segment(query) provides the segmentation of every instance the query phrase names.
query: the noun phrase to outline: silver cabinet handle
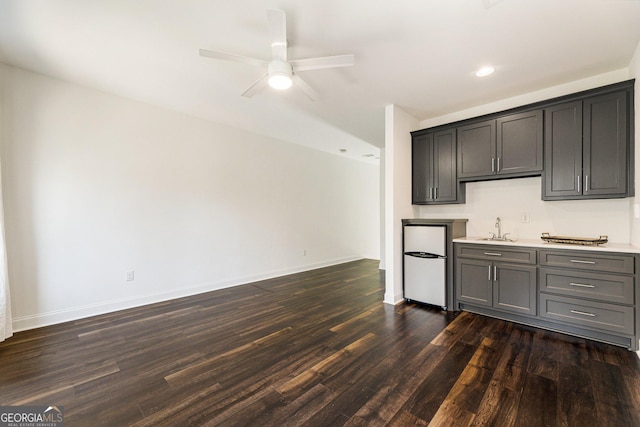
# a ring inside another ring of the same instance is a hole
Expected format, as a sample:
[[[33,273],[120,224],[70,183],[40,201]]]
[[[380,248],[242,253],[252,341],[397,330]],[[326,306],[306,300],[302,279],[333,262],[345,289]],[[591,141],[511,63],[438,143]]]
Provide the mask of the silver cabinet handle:
[[[491,169],[492,173],[495,172],[495,158],[492,158],[491,161]]]
[[[585,186],[584,190],[586,194],[589,190],[589,175],[585,175]]]
[[[581,193],[580,187],[581,181],[580,175],[578,175],[577,178],[577,193]]]
[[[498,280],[497,275],[497,267],[494,265],[493,269],[494,281],[497,281]]]
[[[595,288],[596,286],[588,284],[575,283],[571,282],[570,285],[571,286],[581,287],[588,288]]]
[[[588,264],[596,264],[596,262],[592,261],[576,260],[572,259],[569,261],[573,263]]]
[[[500,157],[497,157],[497,165],[496,172],[499,172],[500,170]]]
[[[570,310],[571,313],[587,316],[591,317],[595,317],[596,315],[593,313],[585,312],[577,310]]]
[[[502,254],[501,253],[489,252],[484,252],[484,255],[493,256],[502,256]]]
[[[491,273],[491,265],[489,265],[488,268],[488,280],[490,281],[492,280]]]

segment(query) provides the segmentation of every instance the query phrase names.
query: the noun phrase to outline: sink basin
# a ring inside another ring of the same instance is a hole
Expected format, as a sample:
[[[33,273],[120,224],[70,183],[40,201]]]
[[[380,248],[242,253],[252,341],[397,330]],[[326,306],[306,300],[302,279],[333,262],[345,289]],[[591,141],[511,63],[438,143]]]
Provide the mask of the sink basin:
[[[486,241],[505,242],[516,242],[516,239],[507,239],[489,238],[481,238],[477,240]]]

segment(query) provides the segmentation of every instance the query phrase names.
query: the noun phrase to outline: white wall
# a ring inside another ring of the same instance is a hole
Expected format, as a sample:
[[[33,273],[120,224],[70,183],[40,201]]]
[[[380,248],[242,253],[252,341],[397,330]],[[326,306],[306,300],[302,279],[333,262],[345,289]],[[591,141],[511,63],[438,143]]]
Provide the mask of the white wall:
[[[489,232],[496,232],[496,217],[501,217],[502,233],[512,233],[511,238],[539,239],[543,231],[555,235],[594,237],[606,234],[611,242],[622,243],[629,243],[630,223],[628,216],[632,199],[595,200],[591,201],[541,201],[541,177],[466,183],[466,203],[461,205],[429,206],[418,207],[419,218],[468,218],[467,235],[489,237]],[[525,213],[530,215],[530,223],[522,223],[520,216]]]
[[[234,129],[0,64],[3,74],[2,170],[14,327],[19,330],[123,308],[364,257],[379,258],[379,167]],[[135,281],[125,282],[126,270],[135,270]]]
[[[495,218],[499,216],[502,220],[504,232],[512,232],[514,237],[538,239],[542,232],[561,235],[592,237],[607,235],[612,243],[631,243],[631,223],[632,199],[591,200],[573,201],[541,201],[541,179],[537,177],[472,183],[466,184],[466,205],[422,206],[417,208],[417,215],[421,218],[447,217],[468,218],[467,236],[488,236],[488,232],[494,232]],[[631,78],[627,68],[535,92],[420,122],[420,128],[424,128],[503,110],[547,99],[622,81]],[[520,218],[523,213],[530,213],[530,223],[521,223]]]
[[[635,116],[635,182],[636,196],[633,201],[633,205],[638,205],[635,209],[640,211],[640,122],[640,41],[635,50],[629,69],[630,78],[635,78]],[[635,218],[633,210],[630,214],[632,225],[632,233],[631,242],[636,246],[640,246],[640,218]]]
[[[384,303],[395,304],[403,300],[402,283],[402,230],[401,219],[414,217],[413,209],[411,203],[411,136],[409,132],[415,129],[418,123],[415,118],[395,105],[390,105],[385,108],[385,148],[384,152],[385,186],[385,245],[385,290]]]

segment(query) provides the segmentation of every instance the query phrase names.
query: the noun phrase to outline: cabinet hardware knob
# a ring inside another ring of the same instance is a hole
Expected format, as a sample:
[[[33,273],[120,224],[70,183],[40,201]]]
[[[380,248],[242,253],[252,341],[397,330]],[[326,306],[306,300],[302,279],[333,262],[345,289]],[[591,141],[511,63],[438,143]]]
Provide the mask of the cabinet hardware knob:
[[[576,260],[572,259],[569,261],[573,263],[588,264],[596,264],[596,262],[592,261]]]
[[[587,316],[591,317],[595,317],[596,315],[593,313],[585,312],[577,310],[570,310],[571,313]]]
[[[595,288],[596,286],[588,284],[575,283],[571,282],[570,285],[571,286],[581,287],[590,288]]]

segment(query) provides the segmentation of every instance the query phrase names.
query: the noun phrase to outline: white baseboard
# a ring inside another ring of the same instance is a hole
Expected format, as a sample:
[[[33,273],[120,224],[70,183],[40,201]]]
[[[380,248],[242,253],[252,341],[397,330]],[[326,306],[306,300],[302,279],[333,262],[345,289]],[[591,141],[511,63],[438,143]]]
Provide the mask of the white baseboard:
[[[363,259],[359,257],[344,257],[325,261],[266,273],[258,275],[237,278],[231,281],[202,283],[197,285],[150,294],[114,300],[31,315],[12,318],[13,333],[66,322],[141,306],[217,290],[235,286],[243,285],[259,281],[320,268]]]
[[[386,293],[385,294],[383,302],[387,304],[393,305],[397,305],[404,301],[404,297],[403,297],[402,293],[398,294],[392,294],[390,295]]]

